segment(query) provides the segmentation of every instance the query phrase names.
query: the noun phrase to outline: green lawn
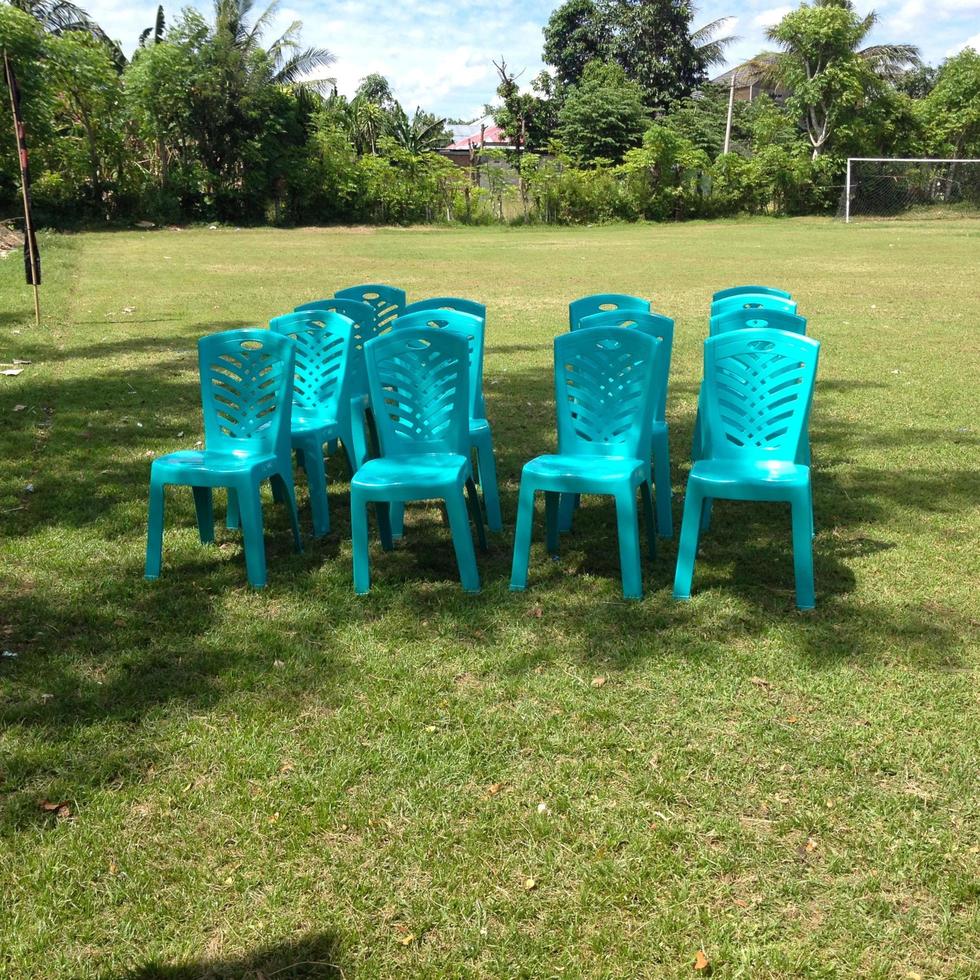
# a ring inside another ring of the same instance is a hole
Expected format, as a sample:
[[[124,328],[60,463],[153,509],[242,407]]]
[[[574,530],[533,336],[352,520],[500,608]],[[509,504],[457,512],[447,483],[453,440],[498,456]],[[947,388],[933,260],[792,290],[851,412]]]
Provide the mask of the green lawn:
[[[715,977],[976,978],[980,927],[978,442],[980,225],[975,222],[871,223],[764,219],[666,226],[512,230],[171,230],[44,237],[43,326],[36,330],[19,254],[0,264],[0,361],[31,360],[20,377],[0,377],[0,646],[18,656],[0,659],[0,977],[59,977],[690,977],[702,949]],[[142,580],[149,458],[200,439],[195,343],[203,332],[262,322],[300,302],[365,279],[401,283],[412,298],[457,293],[489,304],[486,398],[495,435],[507,527],[480,560],[484,591],[471,597],[459,589],[449,537],[435,508],[409,509],[407,539],[391,555],[374,548],[371,596],[353,595],[345,467],[331,462],[333,534],[294,555],[283,510],[267,507],[268,589],[248,590],[238,535],[220,529],[217,548],[198,544],[190,494],[170,495],[162,579]],[[823,347],[812,425],[816,511],[817,612],[795,612],[788,514],[781,508],[719,503],[687,605],[671,600],[675,541],[661,542],[641,604],[621,600],[612,507],[587,499],[558,563],[545,556],[539,524],[527,593],[508,592],[512,524],[521,462],[554,445],[550,338],[566,327],[567,300],[597,290],[645,294],[678,322],[669,406],[678,520],[711,291],[744,280],[789,287]]]

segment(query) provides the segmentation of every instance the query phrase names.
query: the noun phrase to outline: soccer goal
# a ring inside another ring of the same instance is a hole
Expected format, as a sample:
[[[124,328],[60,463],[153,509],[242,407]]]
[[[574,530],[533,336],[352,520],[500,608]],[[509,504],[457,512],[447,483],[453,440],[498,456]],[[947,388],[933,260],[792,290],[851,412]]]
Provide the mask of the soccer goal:
[[[837,215],[847,223],[857,218],[934,218],[954,216],[980,217],[980,159],[892,158],[848,158],[845,185]]]

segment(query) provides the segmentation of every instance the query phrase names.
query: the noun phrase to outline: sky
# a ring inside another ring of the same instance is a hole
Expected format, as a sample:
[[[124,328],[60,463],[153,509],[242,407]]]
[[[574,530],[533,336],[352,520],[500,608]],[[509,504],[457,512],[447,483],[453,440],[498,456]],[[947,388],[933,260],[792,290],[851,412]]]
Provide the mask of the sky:
[[[481,116],[484,104],[493,101],[497,78],[492,62],[504,57],[510,70],[523,71],[522,82],[529,82],[541,69],[542,28],[559,0],[402,0],[397,4],[371,0],[283,0],[268,37],[297,19],[303,21],[302,43],[326,47],[336,55],[336,63],[323,73],[336,77],[340,91],[350,96],[363,76],[376,72],[389,78],[395,95],[410,112],[418,105],[444,117],[470,119]],[[855,0],[862,13],[874,7],[880,19],[868,43],[907,42],[918,44],[925,60],[934,65],[968,45],[980,51],[980,0]],[[794,4],[774,4],[772,0],[704,0],[693,22],[695,27],[720,17],[729,18],[726,32],[740,37],[728,50],[729,68],[767,47],[763,31],[793,8]],[[154,22],[157,0],[78,0],[128,54],[135,48],[140,32]],[[166,13],[172,20],[181,5],[164,3]],[[192,5],[207,11],[209,0],[196,0]],[[263,0],[256,0],[256,11],[264,10]]]

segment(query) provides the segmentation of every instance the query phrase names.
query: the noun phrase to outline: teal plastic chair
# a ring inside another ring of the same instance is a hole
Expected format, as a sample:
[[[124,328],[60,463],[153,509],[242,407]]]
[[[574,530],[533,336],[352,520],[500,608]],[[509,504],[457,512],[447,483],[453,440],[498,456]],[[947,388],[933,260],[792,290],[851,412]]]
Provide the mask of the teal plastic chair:
[[[368,385],[363,350],[364,344],[388,328],[379,326],[375,309],[367,302],[349,299],[339,299],[334,297],[312,301],[296,307],[295,312],[328,312],[337,313],[350,319],[353,324],[353,345],[350,353],[349,372],[350,409],[348,413],[342,413],[340,420],[348,439],[341,438],[352,474],[367,456],[354,453],[354,445],[359,443],[359,433],[369,434],[366,418],[368,410]],[[369,451],[366,438],[363,444],[365,454]]]
[[[353,323],[347,318],[335,312],[309,311],[276,317],[270,323],[270,330],[293,339],[296,351],[291,420],[291,444],[299,464],[307,475],[314,536],[325,536],[330,529],[324,446],[330,454],[338,442],[351,438],[348,431],[350,410],[350,355],[353,345]],[[365,437],[361,415],[361,426],[353,437],[355,442],[348,453],[355,458],[363,458]]]
[[[782,330],[799,335],[806,335],[807,319],[794,314],[778,310],[746,308],[732,310],[712,317],[710,323],[710,334],[713,336],[730,331],[751,328],[766,328]],[[692,461],[701,458],[703,454],[702,414],[699,394],[699,400],[692,437]],[[804,455],[799,461],[810,465],[809,441],[804,439]],[[710,524],[710,505],[705,510],[705,521],[701,530],[707,530]]]
[[[377,330],[378,334],[387,330],[394,318],[401,314],[406,305],[406,292],[400,288],[382,284],[361,284],[336,291],[335,298],[355,300],[368,303],[375,311]]]
[[[589,295],[573,301],[569,305],[569,330],[574,329],[581,319],[603,312],[622,310],[632,310],[640,312],[650,312],[650,302],[642,298],[624,294],[609,293]]]
[[[786,299],[792,299],[792,295],[787,291],[774,287],[755,285],[742,285],[730,287],[716,291],[713,295],[713,301],[723,300],[729,297],[745,294],[768,295],[779,297]]]
[[[523,590],[527,584],[535,494],[539,489],[545,493],[546,539],[549,552],[556,556],[559,548],[559,495],[591,493],[613,496],[616,504],[623,595],[631,600],[643,598],[636,495],[641,494],[651,560],[655,554],[655,534],[649,458],[650,428],[656,401],[656,379],[661,372],[662,342],[639,331],[605,326],[576,330],[555,338],[555,381],[558,440],[558,454],[540,456],[524,465],[521,478],[510,589]]]
[[[807,319],[796,314],[776,309],[739,308],[711,316],[708,330],[712,336],[729,331],[750,328],[765,328],[778,329],[801,335],[807,335]]]
[[[791,505],[797,605],[801,609],[812,609],[815,604],[812,547],[813,523],[810,467],[798,463],[807,429],[817,367],[819,343],[812,339],[767,328],[751,328],[713,336],[705,342],[703,399],[706,455],[694,463],[687,484],[674,586],[675,599],[689,599],[704,507],[714,498],[756,501],[784,501]]]
[[[213,488],[227,488],[230,505],[240,512],[248,580],[254,588],[264,587],[267,579],[260,487],[263,481],[270,480],[275,498],[289,508],[296,551],[302,551],[290,454],[290,415],[296,344],[288,337],[257,328],[216,333],[199,340],[199,365],[206,448],[172,453],[155,459],[151,464],[145,577],[157,580],[161,571],[165,487],[169,485],[190,486],[193,490],[201,543],[214,542]]]
[[[351,481],[351,512],[354,584],[357,594],[366,594],[370,587],[367,504],[375,505],[382,547],[391,551],[393,544],[388,510],[392,503],[428,499],[445,500],[462,586],[468,592],[479,592],[480,583],[467,511],[476,525],[481,548],[486,548],[486,537],[472,473],[469,451],[468,421],[470,401],[468,344],[466,338],[450,330],[434,330],[428,327],[410,327],[393,331],[368,343],[365,347],[372,407],[377,426],[382,456],[366,461]]]
[[[712,317],[719,314],[724,314],[734,310],[747,309],[762,309],[775,310],[797,314],[797,305],[794,300],[766,294],[741,294],[712,302],[710,312]]]
[[[668,538],[673,534],[671,473],[669,453],[669,430],[665,415],[674,328],[674,320],[663,315],[629,310],[615,310],[592,315],[579,321],[578,327],[615,326],[636,329],[662,342],[661,353],[659,360],[659,373],[655,380],[655,402],[651,432],[651,455],[653,466],[657,530],[661,536]],[[560,513],[560,529],[564,531],[571,529],[573,511],[577,501],[567,495],[562,497]]]
[[[485,345],[487,310],[486,306],[480,302],[457,297],[435,297],[408,304],[399,315],[403,317],[418,312],[442,309],[453,310],[475,316],[483,322],[484,345]],[[483,387],[482,368],[479,382],[480,386],[478,394],[478,413],[477,418],[486,418],[486,411]]]
[[[392,324],[392,330],[423,327],[449,330],[465,338],[468,346],[470,403],[468,424],[470,451],[476,453],[475,481],[482,490],[488,525],[491,531],[502,531],[502,522],[496,466],[491,427],[482,410],[482,387],[485,338],[483,319],[463,312],[442,308],[420,310],[400,316]],[[396,539],[402,537],[404,508],[401,503],[392,504],[391,515],[392,534]]]

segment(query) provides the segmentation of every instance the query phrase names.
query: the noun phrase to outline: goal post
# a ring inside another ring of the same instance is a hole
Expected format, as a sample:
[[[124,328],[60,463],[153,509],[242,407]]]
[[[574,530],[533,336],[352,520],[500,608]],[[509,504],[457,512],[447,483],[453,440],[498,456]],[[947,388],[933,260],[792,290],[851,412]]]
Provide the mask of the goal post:
[[[903,216],[920,217],[939,217],[951,215],[980,217],[980,158],[922,158],[848,157],[846,165],[845,185],[837,215],[849,224],[855,217],[892,218]]]

